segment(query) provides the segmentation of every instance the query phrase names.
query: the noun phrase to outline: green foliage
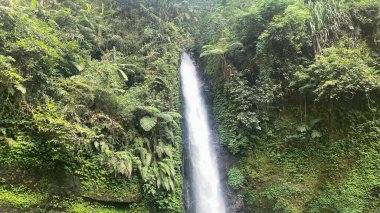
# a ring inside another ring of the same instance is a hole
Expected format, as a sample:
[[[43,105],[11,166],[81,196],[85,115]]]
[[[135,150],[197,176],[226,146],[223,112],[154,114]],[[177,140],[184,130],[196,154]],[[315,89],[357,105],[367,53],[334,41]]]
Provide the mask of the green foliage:
[[[301,2],[297,2],[289,5],[282,13],[274,14],[272,21],[268,23],[265,30],[259,35],[256,47],[256,52],[257,62],[260,67],[260,71],[259,80],[263,82],[271,82],[270,87],[275,88],[276,84],[280,84],[280,88],[286,86],[291,75],[292,69],[290,64],[300,60],[301,57],[304,60],[310,57],[307,50],[311,47],[311,39],[308,33],[308,29],[305,23],[310,19],[310,15],[306,7]],[[270,77],[270,79],[261,78],[266,76]]]
[[[257,42],[259,37],[264,31],[269,22],[271,22],[274,16],[283,12],[287,8],[288,4],[295,1],[281,0],[273,0],[267,1],[261,0],[255,2],[255,4],[249,1],[248,5],[252,7],[246,7],[247,12],[237,17],[237,22],[240,23],[236,25],[236,33],[243,41],[247,45],[251,48]]]
[[[13,207],[19,211],[32,209],[32,207],[37,205],[47,198],[45,194],[32,192],[24,188],[13,188],[9,190],[3,187],[0,187],[0,205]]]
[[[244,188],[239,186],[232,197],[235,206],[239,206],[235,211],[240,211],[240,196],[244,197],[244,211],[273,212],[376,212],[379,207],[378,190],[378,167],[374,166],[377,162],[378,129],[376,123],[378,119],[379,91],[378,28],[378,4],[373,1],[337,1],[329,0],[307,1],[295,0],[251,1],[247,0],[222,2],[203,10],[200,16],[208,26],[202,27],[193,33],[197,37],[196,49],[201,57],[210,91],[221,143],[235,156],[232,165],[240,165],[230,169],[228,182],[230,186],[232,171],[241,171]],[[226,37],[243,44],[242,51],[227,52],[223,61],[217,46],[218,40]],[[215,74],[223,68],[230,74],[229,81],[221,81]]]
[[[375,0],[347,0],[347,2],[348,6],[355,7],[355,8],[358,7],[371,7],[376,6],[374,7],[378,6],[378,2]]]
[[[289,135],[287,138],[287,140],[301,142],[307,142],[305,143],[313,142],[317,142],[321,140],[322,134],[320,130],[317,125],[321,123],[321,119],[312,119],[308,124],[304,124],[297,126],[296,131],[297,133],[294,135]]]
[[[121,151],[114,153],[114,154],[109,161],[115,173],[119,173],[124,176],[129,177],[132,175],[132,168],[134,163],[138,162],[138,161],[135,156],[131,153],[127,151]]]
[[[242,47],[242,44],[238,42],[232,42],[227,38],[222,38],[214,45],[206,45],[202,47],[203,51],[200,55],[201,59],[202,57],[213,56],[222,56],[223,59],[224,55],[233,50]]]
[[[76,203],[72,205],[70,209],[70,212],[77,213],[90,213],[95,211],[101,213],[108,213],[123,212],[121,211],[117,211],[117,210],[113,208],[101,207],[97,207],[93,205],[90,205],[86,203]]]
[[[99,170],[97,174],[85,174],[82,178],[81,195],[84,197],[89,198],[100,201],[107,202],[135,203],[141,202],[143,196],[140,187],[138,178],[135,176],[131,176],[131,178],[125,178],[109,177],[107,171],[103,170],[98,166]],[[86,172],[91,172],[96,173],[92,170],[83,170]]]
[[[361,46],[358,48],[347,48],[341,44],[341,45],[323,50],[321,56],[318,57],[315,63],[306,69],[295,73],[296,79],[300,82],[302,82],[299,87],[300,91],[313,94],[316,100],[326,99],[345,100],[349,100],[363,95],[368,96],[372,94],[380,89],[380,79],[378,76],[378,72],[374,67],[375,62],[373,60],[366,52],[365,46]]]
[[[178,187],[173,194],[166,194],[160,193],[157,197],[156,203],[157,203],[159,211],[166,212],[171,212],[180,213],[185,211],[182,202],[182,190]]]
[[[314,41],[313,42],[315,52],[319,54],[323,47],[326,47],[333,38],[344,32],[344,27],[352,23],[349,16],[345,11],[342,10],[342,2],[333,0],[323,1],[307,1],[308,5],[311,16],[310,23],[311,32],[313,36]],[[348,26],[352,28],[354,27]]]
[[[10,56],[6,57],[2,55],[0,55],[0,80],[1,84],[11,90],[13,88],[10,86],[14,86],[17,89],[24,94],[25,94],[25,88],[21,85],[24,80],[20,75],[16,73],[14,68],[12,67],[11,62],[12,62],[16,61],[11,57]]]
[[[207,57],[211,59],[207,61],[207,69],[210,73],[211,74],[217,74],[221,68],[223,75],[224,78],[230,78],[231,73],[227,71],[229,71],[229,70],[227,66],[226,55],[230,52],[239,48],[242,48],[242,44],[239,42],[234,42],[227,38],[220,38],[218,42],[216,44],[212,45],[204,45],[202,48],[202,53],[200,54],[200,58],[205,57]]]
[[[131,205],[127,208],[119,208],[109,205],[111,206],[104,205],[97,203],[92,203],[81,200],[77,200],[79,201],[73,201],[69,202],[67,210],[68,212],[79,213],[90,213],[94,212],[103,213],[120,213],[124,212],[139,213],[148,213],[149,211],[146,206],[142,205],[137,205],[133,204]]]
[[[267,208],[277,212],[300,212],[304,211],[311,212],[329,211],[346,212],[359,209],[363,211],[372,212],[376,209],[377,198],[375,189],[378,183],[377,173],[378,167],[371,166],[377,164],[377,143],[379,135],[377,129],[372,127],[377,125],[371,121],[361,124],[352,124],[355,130],[347,132],[351,134],[338,141],[324,139],[318,143],[286,145],[282,135],[289,134],[291,128],[298,126],[288,127],[290,118],[285,118],[282,124],[276,123],[271,129],[267,136],[259,140],[258,148],[248,155],[244,156],[241,166],[247,176],[248,189],[255,189],[255,196],[252,201],[249,196],[251,192],[247,189],[247,200],[263,208]],[[298,131],[304,132],[305,128],[301,126]]]
[[[58,194],[73,195],[69,198],[50,194],[46,200],[44,194],[16,188],[0,188],[0,201],[7,211],[42,211],[49,209],[60,211],[93,212],[183,212],[181,168],[182,155],[179,106],[178,53],[188,46],[200,55],[210,89],[221,141],[240,163],[228,173],[230,186],[244,197],[246,209],[270,212],[375,212],[378,208],[378,145],[379,41],[378,2],[370,0],[350,1],[253,0],[211,1],[80,1],[5,1],[0,6],[0,165],[16,177],[18,170],[33,175],[31,169],[51,174],[55,169],[71,175],[76,181],[75,194],[62,188]],[[32,188],[39,186],[34,178],[17,183]],[[112,202],[129,203],[124,206],[113,206]],[[77,196],[91,198],[84,201]]]
[[[153,117],[145,116],[144,117],[140,119],[140,124],[142,128],[146,131],[149,131],[156,126],[157,122],[157,117]]]
[[[157,163],[153,163],[153,167],[151,171],[148,172],[151,173],[147,176],[153,176],[155,180],[155,184],[158,188],[163,187],[165,190],[172,191],[176,188],[174,187],[175,181],[175,171],[173,161],[170,159],[166,158]],[[149,181],[149,179],[146,180]]]
[[[3,46],[7,48],[7,54],[15,57],[16,61],[15,66],[23,71],[29,70],[23,73],[25,77],[34,77],[38,76],[38,71],[42,71],[40,76],[46,81],[47,75],[50,74],[71,75],[77,73],[77,71],[73,65],[82,57],[82,53],[77,42],[71,40],[59,31],[54,21],[50,20],[44,21],[30,14],[27,8],[17,7],[6,9],[2,8],[4,11],[1,18],[5,24],[1,28],[1,30],[8,39],[4,42]],[[29,63],[28,67],[24,66]],[[23,14],[21,15],[14,15],[16,14]]]
[[[276,212],[300,212],[297,208],[293,207],[291,202],[288,201],[297,196],[301,195],[301,193],[297,191],[291,186],[287,183],[280,183],[277,185],[271,186],[266,190],[264,194],[269,200],[273,200],[274,203],[273,207],[273,211]],[[280,197],[285,197],[289,199],[277,199]]]
[[[142,212],[149,212],[148,207],[144,204],[133,204],[126,206],[115,205],[102,203],[94,201],[84,200],[83,198],[67,197],[45,193],[33,191],[24,187],[17,187],[13,186],[9,188],[0,187],[0,202],[1,208],[5,211],[17,212],[22,211],[31,211],[46,212],[46,209],[53,209],[57,211],[70,212],[97,212],[104,213],[129,212],[139,213]]]
[[[50,157],[46,156],[47,157],[41,157],[39,156],[51,151],[45,146],[39,146],[35,144],[32,138],[20,135],[15,138],[17,139],[10,138],[4,137],[6,138],[0,138],[0,146],[2,150],[0,152],[1,155],[0,160],[0,165],[3,167],[9,167],[7,168],[17,167],[26,169],[29,168],[45,168],[47,169],[53,166],[53,162],[45,162],[47,161],[51,161]]]
[[[307,42],[308,36],[306,31],[306,27],[304,24],[309,17],[309,13],[304,6],[299,4],[289,5],[282,14],[276,15],[273,18],[272,22],[269,23],[266,29],[259,37],[259,42],[257,45],[258,50],[258,54],[269,54],[273,56],[278,56],[275,58],[281,58],[281,56],[276,54],[282,54],[282,57],[291,58],[290,56],[301,53],[302,47],[308,45]]]
[[[168,209],[180,212],[182,208],[182,194],[180,174],[181,162],[181,134],[179,126],[180,114],[176,113],[179,109],[179,83],[177,78],[178,54],[181,50],[180,45],[186,43],[186,37],[174,23],[175,17],[163,17],[168,14],[156,8],[145,7],[152,2],[119,1],[115,2],[61,1],[59,3],[50,1],[3,1],[0,6],[0,96],[0,165],[15,171],[40,169],[48,173],[55,169],[62,170],[73,176],[78,181],[73,190],[79,193],[72,196],[81,196],[106,202],[132,203],[130,210],[134,212],[147,212],[153,209],[166,210],[158,201],[158,196],[176,201]],[[73,211],[113,211],[118,209],[90,203],[73,201]],[[143,184],[151,184],[151,190],[157,192],[145,196],[141,195]],[[144,117],[150,117],[156,120],[156,124],[144,130]],[[61,211],[71,209],[70,205],[66,203]],[[175,8],[160,4],[166,7],[173,12]],[[148,29],[152,32],[144,33],[142,29]],[[59,204],[64,198],[57,198]],[[72,194],[62,189],[63,193]]]
[[[230,168],[228,172],[228,185],[232,188],[236,190],[241,189],[243,187],[245,179],[243,173],[238,168],[234,167],[232,168]]]

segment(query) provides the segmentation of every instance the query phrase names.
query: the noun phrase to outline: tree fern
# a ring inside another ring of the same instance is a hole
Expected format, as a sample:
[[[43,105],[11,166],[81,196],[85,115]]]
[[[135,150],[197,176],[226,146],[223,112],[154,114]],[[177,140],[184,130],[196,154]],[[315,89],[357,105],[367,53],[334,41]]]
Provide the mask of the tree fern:
[[[149,166],[152,160],[152,154],[148,152],[145,148],[141,147],[139,148],[138,149],[138,150],[140,154],[140,159],[143,166]]]
[[[135,137],[134,140],[134,145],[137,147],[143,147],[144,145],[144,138],[142,137]]]
[[[171,160],[172,158],[172,151],[171,146],[165,146],[164,148],[164,152]]]
[[[149,131],[150,131],[156,126],[157,122],[157,117],[144,116],[144,117],[140,119],[140,124],[143,129],[148,132]]]
[[[162,159],[163,155],[165,152],[165,145],[161,142],[159,142],[155,147],[155,154],[157,155],[158,159]]]
[[[222,69],[223,75],[223,77],[229,79],[232,73],[228,73],[227,67],[227,63],[226,54],[231,51],[237,49],[242,48],[243,46],[240,42],[236,42],[232,41],[228,38],[221,38],[216,44],[210,45],[204,45],[202,48],[202,52],[200,55],[201,58],[206,57],[208,57],[207,63],[209,63],[205,66],[212,69],[208,69],[206,70],[211,70],[212,74],[217,74],[215,73],[219,71],[219,69]]]
[[[99,143],[100,151],[103,152],[106,150],[108,150],[108,145],[103,141],[102,141]]]
[[[175,139],[174,134],[172,129],[167,126],[165,126],[164,129],[165,136],[169,139],[172,144],[175,144]],[[174,123],[173,123],[175,127],[175,128],[179,129],[179,128],[178,124]]]
[[[182,118],[182,117],[179,113],[173,112],[162,112],[157,115],[157,116],[165,121],[169,123],[175,123],[176,125],[176,119],[178,122],[178,120]]]
[[[174,121],[172,116],[170,114],[166,113],[159,113],[158,116],[160,118],[167,122],[173,122]]]
[[[176,112],[167,112],[165,113],[171,115],[173,119],[178,120],[182,118],[181,114],[180,114]]]
[[[170,159],[167,158],[157,163],[154,163],[152,169],[153,174],[155,178],[156,186],[159,188],[163,187],[165,190],[169,191],[173,191],[174,189],[174,176],[175,178],[174,162]]]
[[[141,167],[141,163],[133,154],[127,151],[120,151],[112,154],[108,159],[108,164],[112,169],[115,174],[115,175],[120,174],[127,177],[131,177],[133,169],[133,165],[140,165],[139,167]]]
[[[203,50],[201,54],[200,53],[200,57],[204,57],[213,55],[217,55],[224,56],[226,53],[235,49],[241,48],[244,46],[239,42],[232,42],[227,38],[221,38],[216,44],[212,45],[204,45],[202,48]]]
[[[166,158],[164,159],[157,164],[160,166],[162,172],[167,175],[174,178],[175,177],[175,173],[174,164],[173,160],[169,159],[170,158]]]
[[[163,183],[163,185],[166,190],[170,190],[170,186],[169,183],[170,179],[165,177],[164,177],[162,181]]]
[[[118,167],[116,158],[112,157],[109,159],[108,158],[108,163],[109,165],[112,169],[115,175],[116,176],[118,172]]]
[[[140,174],[143,179],[144,180],[145,180],[149,169],[149,167],[141,167],[140,172]]]
[[[169,186],[172,191],[174,191],[175,187],[174,185],[174,181],[171,179],[169,179]]]
[[[158,163],[159,167],[161,173],[167,175],[167,176],[171,176],[171,173],[169,165],[167,165],[167,164],[163,162],[160,162]]]
[[[152,169],[154,177],[155,177],[156,183],[157,188],[160,188],[161,186],[161,180],[160,173],[159,171],[156,163],[154,163]]]
[[[150,115],[158,115],[160,112],[160,110],[155,107],[151,106],[138,106],[140,107],[136,107],[140,110]]]

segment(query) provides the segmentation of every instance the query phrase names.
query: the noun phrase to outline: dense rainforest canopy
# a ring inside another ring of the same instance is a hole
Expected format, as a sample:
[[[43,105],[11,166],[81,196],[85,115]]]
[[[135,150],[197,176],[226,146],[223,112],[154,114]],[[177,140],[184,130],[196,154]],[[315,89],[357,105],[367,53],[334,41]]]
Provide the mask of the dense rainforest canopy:
[[[219,134],[220,142],[228,154],[226,181],[229,212],[379,212],[380,206],[380,4],[377,0],[108,0],[0,0],[0,212],[184,212],[182,165],[181,97],[178,68],[181,53],[188,50],[200,64]]]

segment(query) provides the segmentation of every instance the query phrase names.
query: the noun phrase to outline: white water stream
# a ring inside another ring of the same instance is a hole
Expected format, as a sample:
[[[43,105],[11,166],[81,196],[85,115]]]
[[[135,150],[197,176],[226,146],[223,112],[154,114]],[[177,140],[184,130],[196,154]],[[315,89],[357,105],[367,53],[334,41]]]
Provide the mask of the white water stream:
[[[191,166],[190,176],[191,190],[193,195],[194,209],[196,213],[226,213],[226,208],[221,185],[216,156],[208,120],[208,116],[202,93],[200,80],[197,75],[197,70],[191,57],[184,52],[181,58],[181,65],[180,69],[181,75],[182,89],[185,107],[185,118],[187,129],[187,140],[189,143],[189,155]]]

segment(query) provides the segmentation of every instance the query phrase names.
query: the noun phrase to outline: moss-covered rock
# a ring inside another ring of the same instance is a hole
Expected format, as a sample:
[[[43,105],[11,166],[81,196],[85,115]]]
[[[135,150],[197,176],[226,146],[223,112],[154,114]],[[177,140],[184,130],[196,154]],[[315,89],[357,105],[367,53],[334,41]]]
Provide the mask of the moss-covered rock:
[[[141,201],[142,197],[142,190],[140,184],[136,177],[128,179],[126,178],[122,179],[118,179],[112,178],[104,179],[104,182],[94,181],[86,182],[82,182],[82,186],[80,192],[81,196],[95,200],[100,201],[110,202],[131,203],[137,203]]]

